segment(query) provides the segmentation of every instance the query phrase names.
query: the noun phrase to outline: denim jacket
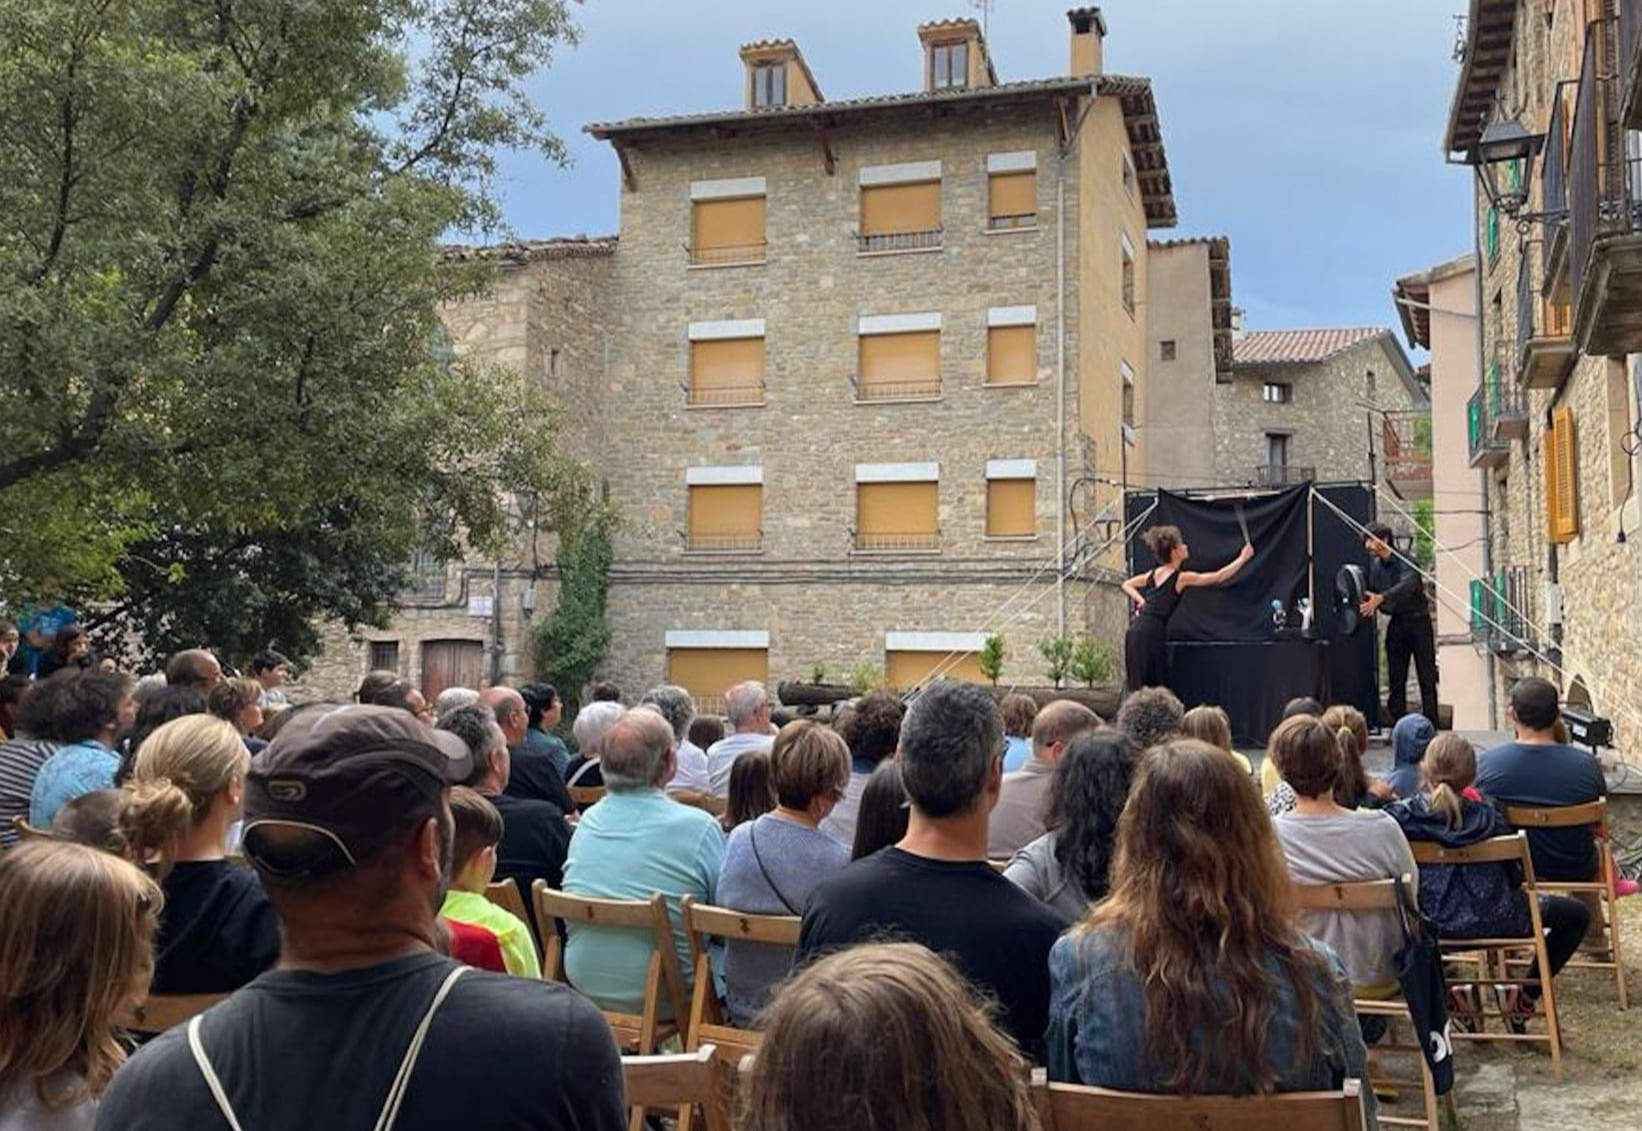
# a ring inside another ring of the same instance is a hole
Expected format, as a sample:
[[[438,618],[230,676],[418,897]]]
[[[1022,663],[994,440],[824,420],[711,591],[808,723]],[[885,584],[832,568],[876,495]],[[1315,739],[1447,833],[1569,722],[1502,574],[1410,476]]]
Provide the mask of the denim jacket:
[[[1048,1036],[1048,1069],[1051,1080],[1143,1093],[1165,1093],[1168,1070],[1147,1051],[1146,1009],[1141,980],[1128,960],[1128,931],[1110,924],[1087,931],[1071,931],[1059,939],[1050,954],[1051,994]],[[1366,1051],[1350,997],[1349,980],[1340,959],[1323,943],[1307,939],[1326,959],[1331,976],[1326,984],[1319,980],[1320,1029],[1305,1059],[1301,1059],[1300,1015],[1291,984],[1284,978],[1274,958],[1267,966],[1278,985],[1279,1000],[1267,1029],[1266,1058],[1274,1066],[1276,1090],[1283,1092],[1338,1089],[1347,1077],[1367,1081]],[[1256,1087],[1255,1075],[1243,1065],[1231,1065],[1212,1075],[1204,1091],[1211,1094],[1251,1093]],[[1378,1127],[1373,1097],[1365,1082],[1364,1093],[1369,1128]],[[1214,1034],[1203,1034],[1200,1040],[1215,1041]]]

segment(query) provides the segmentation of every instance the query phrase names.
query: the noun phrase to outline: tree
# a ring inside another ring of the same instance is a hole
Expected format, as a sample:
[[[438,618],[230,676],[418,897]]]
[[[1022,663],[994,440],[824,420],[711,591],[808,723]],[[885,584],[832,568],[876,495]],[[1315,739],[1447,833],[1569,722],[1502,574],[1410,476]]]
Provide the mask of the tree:
[[[1113,650],[1108,642],[1084,636],[1075,642],[1068,666],[1068,672],[1074,678],[1083,682],[1086,687],[1092,688],[1095,683],[1110,679],[1113,671]]]
[[[559,602],[536,633],[536,668],[540,678],[558,688],[566,704],[566,719],[573,719],[580,705],[580,693],[608,654],[611,632],[606,616],[612,548],[611,535],[614,520],[608,511],[601,510],[561,536],[557,557],[560,579]]]
[[[446,556],[500,548],[522,504],[567,523],[587,496],[584,474],[555,451],[552,409],[542,390],[507,372],[487,372],[436,350],[440,304],[483,291],[494,272],[486,258],[443,255],[445,233],[500,231],[493,186],[499,149],[526,149],[560,161],[565,151],[522,85],[574,33],[566,0],[101,0],[0,0],[0,369],[0,595],[16,604],[42,597],[108,602],[148,634],[209,632],[220,643],[234,600],[248,601],[256,635],[299,654],[314,638],[295,624],[319,615],[377,624],[390,613],[402,563],[418,545]]]
[[[1075,647],[1071,639],[1062,637],[1042,640],[1038,644],[1038,648],[1047,665],[1047,675],[1056,689],[1060,689],[1069,671]]]
[[[1001,676],[1007,653],[1003,637],[997,634],[990,634],[985,637],[982,648],[977,655],[977,666],[981,673],[996,687]]]

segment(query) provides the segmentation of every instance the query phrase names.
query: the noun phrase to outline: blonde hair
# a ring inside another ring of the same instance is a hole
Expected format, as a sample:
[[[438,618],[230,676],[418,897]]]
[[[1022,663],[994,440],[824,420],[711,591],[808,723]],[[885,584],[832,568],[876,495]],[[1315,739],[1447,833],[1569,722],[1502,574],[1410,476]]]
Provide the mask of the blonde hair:
[[[210,713],[218,717],[235,724],[241,712],[259,704],[263,689],[257,680],[246,678],[233,678],[224,680],[211,690],[208,701]]]
[[[1001,1128],[1035,1131],[1040,1125],[1028,1098],[1024,1060],[1012,1041],[993,1026],[986,1007],[949,963],[918,944],[865,944],[831,955],[805,968],[786,984],[761,1018],[764,1035],[751,1077],[741,1131],[991,1131]]]
[[[135,757],[116,825],[132,859],[149,867],[156,877],[163,879],[173,867],[177,839],[205,820],[217,798],[232,784],[243,782],[250,756],[237,729],[228,721],[209,715],[189,715],[164,724],[144,740]]]
[[[1360,800],[1369,789],[1370,780],[1363,763],[1369,740],[1367,721],[1361,710],[1348,705],[1335,705],[1328,708],[1319,720],[1337,735],[1341,752],[1341,764],[1333,792],[1336,803],[1346,808],[1356,808]]]
[[[1181,723],[1180,733],[1183,737],[1199,740],[1229,753],[1233,748],[1233,739],[1229,715],[1222,707],[1211,705],[1199,705],[1186,712]]]
[[[772,784],[779,804],[795,810],[805,809],[814,798],[831,790],[841,790],[850,779],[850,754],[844,739],[831,729],[812,720],[796,720],[783,727],[775,738],[770,756]]]
[[[0,856],[0,1004],[0,1094],[30,1082],[41,1105],[54,1109],[69,1108],[98,1097],[126,1056],[115,1036],[115,1018],[129,1003],[145,995],[153,966],[152,947],[162,896],[156,882],[125,860],[93,848],[58,840],[25,842]]]
[[[1474,746],[1461,735],[1450,731],[1438,735],[1430,744],[1421,763],[1423,776],[1430,787],[1430,808],[1443,815],[1450,829],[1457,827],[1463,819],[1463,791],[1474,783],[1476,772],[1476,755]]]

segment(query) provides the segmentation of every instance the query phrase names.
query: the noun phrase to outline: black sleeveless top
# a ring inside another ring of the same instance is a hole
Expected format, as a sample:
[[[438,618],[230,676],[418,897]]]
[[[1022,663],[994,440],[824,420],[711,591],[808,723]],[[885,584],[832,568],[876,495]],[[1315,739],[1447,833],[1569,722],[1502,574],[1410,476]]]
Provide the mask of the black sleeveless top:
[[[1178,569],[1169,574],[1162,585],[1150,584],[1144,594],[1144,603],[1138,615],[1152,617],[1167,622],[1177,608],[1183,594],[1178,590],[1176,584],[1179,574]]]

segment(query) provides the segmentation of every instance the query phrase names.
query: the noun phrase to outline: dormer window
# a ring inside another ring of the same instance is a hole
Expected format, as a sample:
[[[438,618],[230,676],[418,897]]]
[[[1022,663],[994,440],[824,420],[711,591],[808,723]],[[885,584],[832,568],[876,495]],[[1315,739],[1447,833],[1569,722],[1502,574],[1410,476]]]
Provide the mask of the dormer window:
[[[930,48],[931,68],[930,90],[967,89],[969,70],[968,57],[969,45],[967,41],[932,44]]]
[[[787,105],[786,86],[787,62],[781,61],[751,67],[752,94],[752,107],[757,108],[781,107]]]

